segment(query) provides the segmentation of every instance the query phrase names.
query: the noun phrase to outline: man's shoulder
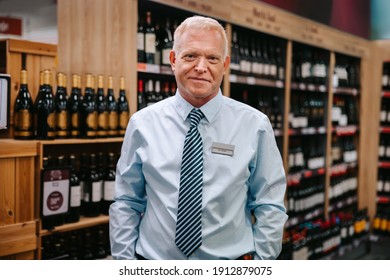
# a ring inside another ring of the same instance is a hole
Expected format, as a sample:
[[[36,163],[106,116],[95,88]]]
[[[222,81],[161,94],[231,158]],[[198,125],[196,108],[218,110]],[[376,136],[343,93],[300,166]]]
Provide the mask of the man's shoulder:
[[[262,118],[266,117],[266,115],[257,109],[249,105],[242,102],[229,97],[223,96],[224,100],[223,104],[229,108],[229,110],[235,111],[238,114],[245,114],[250,116]]]
[[[133,114],[131,119],[134,121],[138,121],[143,120],[148,121],[156,117],[160,118],[164,115],[162,114],[167,114],[167,109],[168,111],[172,103],[172,97],[171,97],[164,99],[144,108],[143,108],[139,110]]]

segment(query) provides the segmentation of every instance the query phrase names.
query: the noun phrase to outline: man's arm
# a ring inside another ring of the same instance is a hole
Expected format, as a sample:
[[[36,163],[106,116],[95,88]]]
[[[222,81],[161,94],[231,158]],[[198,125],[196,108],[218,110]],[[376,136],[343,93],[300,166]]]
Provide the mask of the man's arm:
[[[255,259],[276,259],[280,253],[282,246],[283,228],[288,217],[286,214],[286,209],[284,205],[284,199],[286,188],[286,179],[281,156],[277,147],[271,124],[268,119],[264,119],[265,125],[264,130],[258,131],[258,150],[251,169],[251,176],[249,183],[250,196],[248,205],[254,214],[256,221],[253,225],[254,242],[256,253]]]
[[[121,156],[117,164],[115,186],[115,202],[111,205],[109,214],[110,218],[110,232],[111,252],[113,259],[136,259],[135,254],[135,247],[138,236],[138,230],[142,215],[145,210],[146,204],[145,184],[144,177],[142,173],[142,162],[139,156],[138,151],[142,144],[141,138],[137,129],[136,121],[132,118],[129,123],[121,150]]]

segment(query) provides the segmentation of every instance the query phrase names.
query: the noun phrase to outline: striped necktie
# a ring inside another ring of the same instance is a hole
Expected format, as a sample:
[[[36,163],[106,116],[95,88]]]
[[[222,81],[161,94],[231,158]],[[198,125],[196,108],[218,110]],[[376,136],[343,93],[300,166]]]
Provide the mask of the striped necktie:
[[[201,221],[202,211],[202,197],[203,175],[203,148],[202,139],[198,129],[198,125],[200,121],[204,116],[200,109],[194,109],[189,114],[191,125],[185,139],[183,153],[181,169],[178,209],[176,228],[176,235],[175,242],[179,249],[187,256],[191,255],[202,243],[202,225]]]

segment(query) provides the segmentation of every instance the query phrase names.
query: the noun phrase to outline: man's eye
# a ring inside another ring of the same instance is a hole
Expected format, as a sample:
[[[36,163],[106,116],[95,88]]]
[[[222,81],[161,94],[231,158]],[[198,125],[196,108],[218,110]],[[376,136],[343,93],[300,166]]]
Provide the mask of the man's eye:
[[[218,57],[215,57],[213,56],[208,58],[211,63],[218,63],[219,60]]]
[[[184,60],[185,59],[191,60],[195,58],[196,57],[192,54],[187,54],[184,56]]]

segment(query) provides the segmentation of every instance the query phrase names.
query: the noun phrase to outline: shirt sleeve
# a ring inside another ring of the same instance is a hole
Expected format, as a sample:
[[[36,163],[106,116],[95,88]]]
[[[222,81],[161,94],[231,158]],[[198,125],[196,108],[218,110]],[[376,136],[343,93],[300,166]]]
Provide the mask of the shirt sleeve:
[[[135,254],[135,247],[138,236],[138,230],[142,215],[145,210],[146,205],[145,180],[142,171],[142,162],[139,153],[142,144],[142,140],[138,129],[136,120],[132,118],[129,123],[121,150],[121,155],[116,167],[115,192],[115,202],[111,204],[109,213],[111,252],[113,259],[136,259]]]
[[[275,137],[270,123],[268,118],[264,116],[263,129],[259,130],[257,142],[258,146],[257,153],[253,160],[251,168],[251,175],[249,181],[249,207],[252,211],[255,217],[255,222],[253,225],[254,243],[256,252],[255,259],[276,259],[281,252],[282,246],[283,231],[285,223],[288,218],[284,204],[284,199],[286,188],[286,178],[282,159],[276,143]]]

